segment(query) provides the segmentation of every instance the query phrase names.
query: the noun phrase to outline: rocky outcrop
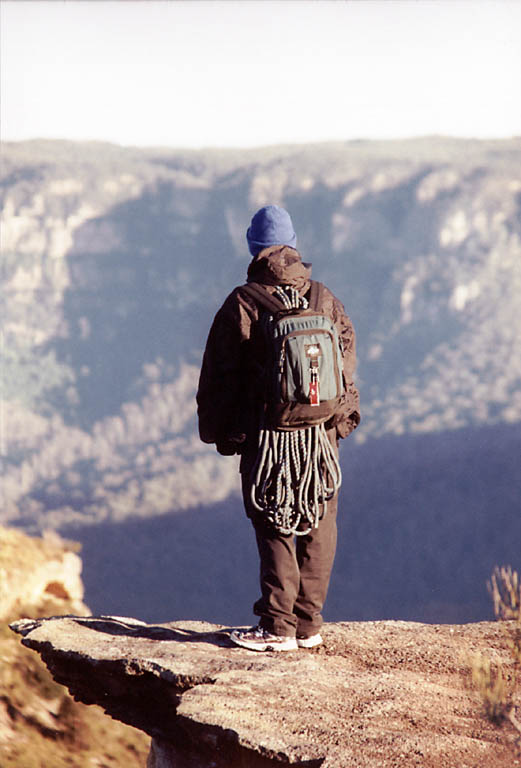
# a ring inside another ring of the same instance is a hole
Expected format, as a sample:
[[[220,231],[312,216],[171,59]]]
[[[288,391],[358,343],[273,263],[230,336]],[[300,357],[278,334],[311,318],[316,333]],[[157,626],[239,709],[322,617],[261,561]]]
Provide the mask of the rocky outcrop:
[[[485,719],[479,697],[468,684],[472,655],[481,652],[503,667],[508,679],[512,670],[505,623],[482,623],[454,626],[389,621],[327,624],[324,629],[324,646],[308,651],[258,654],[231,645],[226,627],[199,622],[180,621],[152,626],[132,619],[113,617],[65,617],[14,622],[11,629],[23,635],[23,644],[39,652],[56,680],[65,685],[80,702],[100,704],[110,716],[144,730],[154,738],[148,763],[150,768],[233,768],[246,765],[253,768],[286,764],[319,768],[374,768],[381,766],[436,768],[483,766],[511,768],[516,758],[516,734]],[[519,690],[513,704],[521,705]]]
[[[0,527],[0,619],[21,615],[21,611],[42,607],[47,603],[52,604],[53,612],[71,612],[81,615],[88,615],[90,611],[83,601],[84,587],[81,578],[82,562],[75,550],[79,548],[75,543],[66,541],[54,532],[47,532],[42,539],[29,537],[17,530]]]
[[[0,528],[0,763],[3,768],[54,768],[73,764],[75,768],[92,768],[99,765],[108,768],[143,768],[149,748],[149,738],[142,732],[116,721],[109,721],[100,707],[84,705],[73,701],[66,688],[54,681],[39,656],[21,645],[8,627],[8,622],[23,618],[64,614],[89,615],[90,611],[83,601],[83,584],[80,577],[82,563],[77,553],[78,545],[51,533],[39,538],[29,537],[16,530]]]

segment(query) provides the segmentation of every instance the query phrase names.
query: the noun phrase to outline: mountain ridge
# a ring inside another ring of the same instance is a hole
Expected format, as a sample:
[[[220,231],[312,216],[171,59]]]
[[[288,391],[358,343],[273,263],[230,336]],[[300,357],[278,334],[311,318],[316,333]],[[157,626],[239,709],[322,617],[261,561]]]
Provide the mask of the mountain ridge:
[[[345,452],[351,462],[365,456],[361,469],[380,489],[367,513],[379,517],[388,502],[378,472],[388,466],[398,486],[408,472],[407,457],[419,434],[443,453],[443,441],[470,439],[474,460],[465,459],[475,485],[450,470],[451,452],[438,466],[440,485],[447,474],[462,505],[454,514],[472,526],[472,509],[481,502],[476,490],[487,465],[480,441],[482,430],[518,435],[521,422],[521,140],[471,141],[427,138],[393,142],[360,142],[254,150],[153,150],[59,142],[7,144],[3,147],[1,308],[5,316],[3,374],[4,522],[29,530],[78,526],[195,510],[238,499],[237,465],[197,441],[194,398],[198,368],[211,319],[232,286],[244,282],[248,258],[244,233],[252,213],[260,205],[277,200],[291,211],[304,259],[314,261],[314,277],[329,284],[343,301],[358,333],[358,381],[362,396],[362,422]],[[513,462],[506,458],[493,481],[490,516],[500,509],[508,542],[521,536],[514,503],[520,479]],[[408,525],[415,531],[412,485],[404,478],[401,497]],[[391,435],[404,441],[392,453],[384,446]],[[421,503],[436,515],[435,500],[426,493]],[[422,452],[420,474],[430,466],[430,455]],[[432,578],[444,583],[439,571]]]

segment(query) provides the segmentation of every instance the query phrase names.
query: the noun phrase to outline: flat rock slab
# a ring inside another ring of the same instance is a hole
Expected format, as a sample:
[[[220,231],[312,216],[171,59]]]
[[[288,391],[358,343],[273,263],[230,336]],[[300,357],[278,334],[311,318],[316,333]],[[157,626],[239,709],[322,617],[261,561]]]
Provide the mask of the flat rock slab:
[[[418,766],[425,768],[513,768],[521,763],[517,732],[508,722],[496,726],[484,717],[481,700],[470,684],[470,658],[478,652],[503,665],[507,676],[512,676],[513,663],[508,646],[509,623],[487,622],[457,626],[390,621],[325,624],[323,645],[309,651],[256,653],[232,645],[227,628],[202,622],[179,621],[160,625],[147,625],[132,619],[112,617],[60,617],[50,619],[18,621],[11,628],[24,636],[23,644],[39,652],[57,681],[67,686],[78,700],[100,705],[113,717],[146,731],[159,743],[172,745],[180,767],[185,754],[187,766],[263,766],[283,764],[328,768],[384,768]],[[515,703],[519,708],[521,696],[517,690]]]

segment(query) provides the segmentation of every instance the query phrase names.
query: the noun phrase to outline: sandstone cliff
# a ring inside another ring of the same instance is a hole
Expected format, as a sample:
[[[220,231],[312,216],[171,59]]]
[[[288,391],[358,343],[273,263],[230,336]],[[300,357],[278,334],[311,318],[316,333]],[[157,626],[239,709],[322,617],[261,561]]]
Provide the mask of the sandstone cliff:
[[[521,283],[520,139],[486,142],[428,138],[401,142],[357,142],[221,152],[128,149],[107,145],[60,142],[5,143],[0,194],[3,269],[0,278],[0,305],[5,315],[5,443],[9,456],[6,464],[4,520],[29,528],[121,520],[136,515],[149,517],[217,501],[237,492],[235,467],[195,441],[194,393],[202,350],[212,317],[233,285],[244,281],[249,258],[244,233],[254,209],[275,200],[291,210],[304,259],[314,262],[314,277],[331,285],[345,304],[357,330],[364,419],[352,440],[431,433],[488,425],[520,424],[521,330],[518,300]]]
[[[421,766],[425,768],[511,768],[521,762],[516,743],[517,733],[508,723],[502,728],[484,719],[479,698],[469,685],[469,656],[478,651],[503,664],[508,678],[512,673],[505,623],[482,623],[454,626],[389,621],[326,624],[324,645],[316,650],[282,654],[257,654],[232,646],[225,627],[198,622],[176,622],[150,626],[132,619],[112,617],[66,617],[15,622],[11,627],[23,636],[23,645],[38,651],[58,682],[65,684],[80,701],[100,704],[109,715],[146,731],[153,739],[148,768],[257,768],[287,764],[311,768],[381,768]],[[521,700],[518,690],[514,703],[519,707]]]
[[[83,543],[85,582],[93,612],[132,615],[153,622],[188,616],[229,623],[242,622],[255,587],[249,528],[236,521],[241,496],[236,460],[219,455],[197,438],[195,394],[203,347],[213,315],[233,285],[244,281],[249,258],[244,232],[256,207],[272,201],[290,209],[304,259],[313,262],[313,276],[331,286],[345,305],[357,331],[363,422],[340,451],[345,486],[338,506],[344,525],[328,601],[328,620],[394,618],[453,624],[492,618],[484,585],[495,563],[519,564],[521,478],[518,458],[521,453],[521,140],[471,141],[432,137],[408,141],[354,142],[235,151],[139,150],[95,143],[40,141],[5,144],[2,148],[0,313],[4,319],[2,445],[5,453],[0,520],[34,534],[50,528]],[[161,568],[142,569],[140,562],[156,562]],[[203,555],[226,547],[225,557]]]
[[[84,589],[81,578],[82,562],[74,550],[78,547],[73,543],[65,541],[54,532],[49,532],[42,538],[31,538],[14,529],[0,528],[0,621],[17,614],[24,609],[34,610],[37,606],[41,608],[50,603],[56,612],[64,613],[64,609],[80,615],[86,615],[91,613],[83,601]]]
[[[90,611],[83,601],[82,564],[73,543],[64,541],[54,534],[38,539],[29,537],[15,530],[0,528],[0,765],[4,768],[112,768],[139,768],[144,765],[149,741],[145,734],[121,723],[110,721],[99,707],[90,707],[74,702],[66,689],[54,681],[39,657],[21,645],[9,629],[6,622],[26,616],[44,616],[75,613],[86,617]]]

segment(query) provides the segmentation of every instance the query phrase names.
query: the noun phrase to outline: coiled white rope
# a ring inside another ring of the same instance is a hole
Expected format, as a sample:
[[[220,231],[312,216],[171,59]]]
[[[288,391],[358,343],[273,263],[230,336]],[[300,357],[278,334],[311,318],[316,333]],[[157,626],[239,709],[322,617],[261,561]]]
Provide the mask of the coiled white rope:
[[[281,300],[287,309],[303,307],[305,310],[308,306],[308,300],[304,297],[300,296],[299,292],[295,288],[288,286],[283,287],[281,286],[276,286],[274,291]]]
[[[327,436],[324,424],[292,431],[278,430],[261,427],[257,457],[251,476],[251,501],[256,510],[263,513],[267,521],[283,534],[305,535],[318,526],[320,520],[327,513],[327,502],[333,498],[341,484],[341,471],[336,454]],[[288,309],[308,305],[294,288],[277,286],[276,292]]]
[[[341,472],[337,457],[329,441],[323,424],[290,432],[263,428],[260,432],[257,460],[252,473],[251,500],[255,509],[264,514],[268,522],[284,534],[305,535],[318,526],[320,519],[327,513],[327,503],[339,489],[341,482]]]

